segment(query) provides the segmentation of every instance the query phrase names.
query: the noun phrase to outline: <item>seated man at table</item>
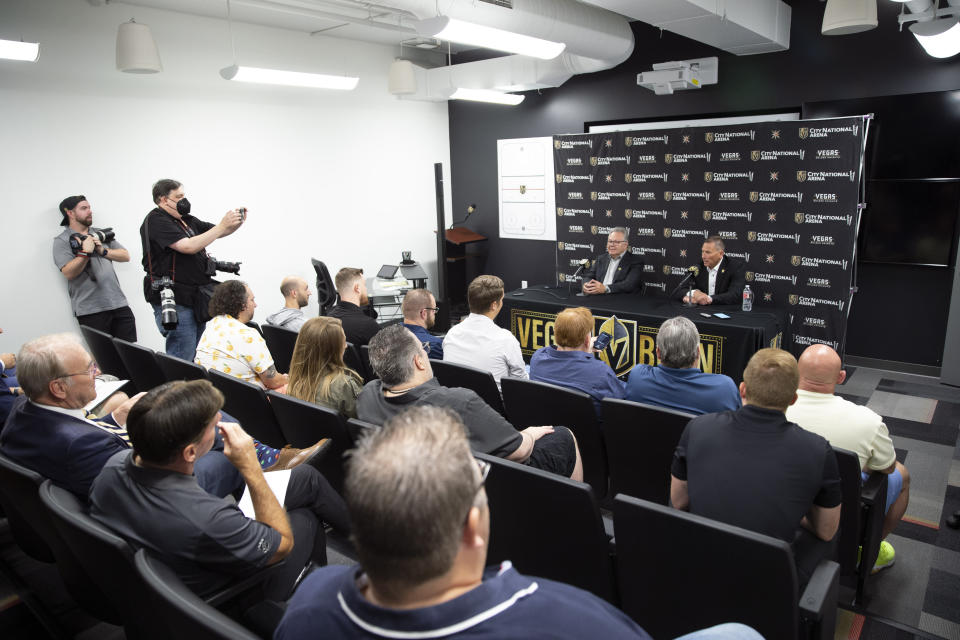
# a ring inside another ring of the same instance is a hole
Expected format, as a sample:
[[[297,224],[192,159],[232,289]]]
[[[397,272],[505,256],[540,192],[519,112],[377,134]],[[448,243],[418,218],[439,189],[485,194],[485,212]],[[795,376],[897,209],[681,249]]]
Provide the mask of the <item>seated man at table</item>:
[[[429,344],[428,356],[432,359],[443,360],[443,338],[432,334],[428,330],[434,326],[438,309],[434,295],[426,289],[412,289],[405,294],[402,304],[403,326],[409,330],[420,340]]]
[[[347,341],[351,343],[358,349],[362,346],[368,344],[371,338],[381,329],[376,320],[377,314],[369,306],[369,301],[366,284],[362,269],[345,267],[336,274],[335,285],[340,299],[327,315],[340,319]]]
[[[593,399],[598,417],[601,412],[601,401],[605,398],[621,399],[625,397],[624,383],[618,379],[612,368],[605,362],[596,358],[593,343],[594,318],[590,310],[584,307],[564,309],[557,315],[554,330],[554,345],[541,348],[531,357],[530,372],[531,380],[563,386],[587,393]]]
[[[245,324],[253,319],[256,304],[253,293],[249,286],[239,280],[229,280],[216,286],[210,300],[209,311],[212,318],[207,324],[196,350],[195,362],[205,368],[216,370],[267,389],[274,389],[284,393],[287,382],[287,375],[278,373],[266,343],[259,331]]]
[[[667,320],[661,325],[656,338],[656,354],[660,364],[656,366],[639,364],[631,370],[626,389],[626,400],[655,405],[688,413],[699,414],[740,409],[741,399],[736,385],[730,377],[720,374],[711,374],[700,371],[700,337],[696,325],[686,317],[678,316]]]
[[[721,236],[710,236],[703,244],[701,250],[701,263],[693,284],[692,300],[695,304],[704,305],[716,304],[723,305],[740,304],[745,283],[745,264],[725,255],[725,245]],[[685,289],[682,295],[683,301],[688,301],[688,293]]]
[[[584,272],[582,289],[583,293],[590,295],[620,293],[642,293],[644,288],[643,276],[644,262],[642,257],[634,255],[629,251],[628,236],[629,231],[624,227],[616,227],[609,232],[607,243],[607,253],[599,255]]]
[[[786,410],[787,419],[810,431],[826,438],[832,445],[858,454],[865,481],[869,472],[887,473],[887,499],[882,534],[885,539],[901,521],[909,502],[910,475],[906,467],[896,460],[896,451],[882,417],[867,407],[858,405],[834,394],[835,386],[847,379],[839,355],[828,345],[816,344],[808,347],[802,354],[798,362],[800,378],[797,402]],[[883,539],[873,573],[894,564],[895,552],[891,544]]]
[[[429,359],[420,341],[402,325],[390,325],[381,330],[370,343],[370,364],[379,378],[366,384],[357,401],[357,412],[360,420],[380,425],[409,406],[424,405],[445,407],[456,412],[467,427],[472,449],[500,457],[582,481],[582,466],[575,438],[566,427],[531,426],[519,432],[496,411],[483,401],[477,393],[469,389],[443,387],[434,377]]]
[[[497,326],[494,321],[503,307],[504,293],[504,280],[492,275],[480,275],[468,285],[467,296],[470,316],[450,329],[443,341],[444,361],[465,365],[491,372],[499,389],[501,377],[528,378],[519,342],[509,330]]]
[[[841,483],[835,455],[827,440],[788,421],[785,416],[786,409],[796,401],[799,376],[796,359],[787,351],[767,347],[755,353],[748,363],[739,389],[744,405],[740,410],[702,415],[691,420],[685,428],[675,452],[671,472],[671,503],[676,508],[780,539],[793,544],[800,582],[806,584],[820,560],[832,553],[831,544],[839,525],[841,505]]]

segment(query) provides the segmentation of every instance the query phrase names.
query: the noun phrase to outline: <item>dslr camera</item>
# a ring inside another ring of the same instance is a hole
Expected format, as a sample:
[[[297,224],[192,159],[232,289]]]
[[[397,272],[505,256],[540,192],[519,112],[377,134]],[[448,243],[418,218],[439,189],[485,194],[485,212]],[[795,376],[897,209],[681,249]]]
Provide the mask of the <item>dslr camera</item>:
[[[105,245],[115,239],[115,233],[112,228],[105,228],[101,230],[91,231],[89,235],[93,236],[99,239],[101,243]],[[82,249],[82,243],[89,236],[81,233],[73,233],[69,239],[69,244],[74,255],[77,255]]]
[[[212,256],[208,256],[205,271],[205,275],[210,276],[215,276],[218,271],[226,272],[238,275],[239,273],[241,262],[229,262],[219,261]]]
[[[155,291],[159,290],[161,311],[161,323],[164,329],[169,330],[175,329],[178,325],[178,315],[176,309],[175,295],[173,289],[174,281],[168,275],[151,281],[151,288]]]

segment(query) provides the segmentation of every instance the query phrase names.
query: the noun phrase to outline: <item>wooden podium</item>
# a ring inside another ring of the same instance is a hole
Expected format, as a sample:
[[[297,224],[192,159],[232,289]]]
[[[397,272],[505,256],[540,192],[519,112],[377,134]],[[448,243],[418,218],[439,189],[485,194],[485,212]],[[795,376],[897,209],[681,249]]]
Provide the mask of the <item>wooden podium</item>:
[[[447,297],[451,310],[466,306],[467,274],[467,246],[479,242],[487,241],[486,237],[465,227],[453,227],[445,231],[445,259],[443,267],[445,271],[447,290]]]

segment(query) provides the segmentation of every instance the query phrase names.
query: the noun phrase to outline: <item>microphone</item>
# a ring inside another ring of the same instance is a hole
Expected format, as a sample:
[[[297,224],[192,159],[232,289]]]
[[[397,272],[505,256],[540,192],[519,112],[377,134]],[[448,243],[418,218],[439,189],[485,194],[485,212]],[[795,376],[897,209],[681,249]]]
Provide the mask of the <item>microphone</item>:
[[[576,279],[580,274],[590,263],[589,259],[583,258],[585,259],[580,260],[578,269],[576,270],[571,279]]]

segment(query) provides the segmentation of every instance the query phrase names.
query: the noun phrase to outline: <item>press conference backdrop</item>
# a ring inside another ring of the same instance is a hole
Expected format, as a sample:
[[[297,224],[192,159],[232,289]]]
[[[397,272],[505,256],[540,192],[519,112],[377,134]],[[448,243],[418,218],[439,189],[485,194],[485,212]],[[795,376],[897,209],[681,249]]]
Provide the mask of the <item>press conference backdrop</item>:
[[[689,266],[698,264],[702,242],[710,234],[724,238],[727,255],[746,261],[746,280],[755,294],[754,305],[788,307],[795,354],[811,343],[825,343],[842,352],[852,295],[856,244],[862,206],[863,157],[870,115],[829,119],[556,136],[554,142],[557,230],[556,262],[559,282],[571,282],[581,259],[592,258],[605,251],[606,234],[617,225],[629,228],[631,252],[644,257],[647,293],[667,295],[678,285]]]

